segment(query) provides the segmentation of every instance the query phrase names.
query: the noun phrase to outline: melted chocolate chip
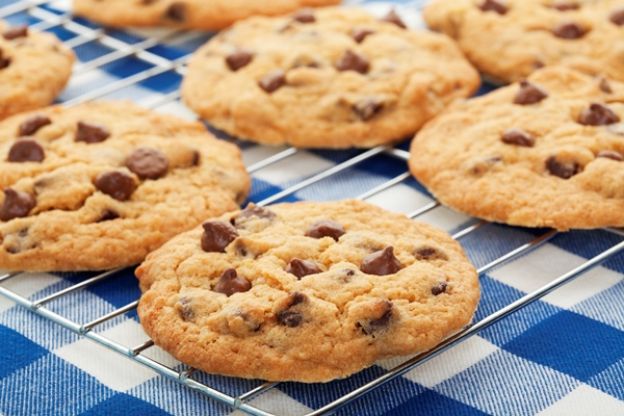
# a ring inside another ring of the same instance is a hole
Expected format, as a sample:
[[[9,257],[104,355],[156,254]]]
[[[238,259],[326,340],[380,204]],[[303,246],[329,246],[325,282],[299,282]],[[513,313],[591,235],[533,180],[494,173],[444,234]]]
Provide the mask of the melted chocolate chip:
[[[558,2],[554,4],[550,6],[550,7],[559,11],[565,12],[566,11],[577,10],[581,7],[578,3],[572,2]]]
[[[624,8],[619,8],[621,9],[614,10],[610,15],[609,20],[616,25],[620,26],[624,26]]]
[[[381,307],[381,313],[378,318],[374,318],[367,322],[359,322],[358,325],[366,335],[371,335],[384,329],[388,326],[393,315],[393,304],[388,301],[384,301]]]
[[[514,99],[514,104],[525,105],[529,105],[537,103],[543,100],[548,97],[548,93],[546,91],[539,87],[526,81],[522,81],[520,84],[520,88],[517,93]]]
[[[28,193],[7,188],[3,191],[5,197],[3,203],[0,207],[0,221],[8,221],[17,218],[27,217],[32,209],[36,206],[36,200],[34,196]]]
[[[286,84],[286,76],[284,71],[278,69],[271,72],[264,76],[257,84],[266,92],[270,94],[274,92]]]
[[[195,315],[193,308],[191,306],[191,300],[185,296],[181,296],[178,301],[180,317],[185,321],[191,321],[194,319]]]
[[[119,218],[120,217],[118,213],[112,210],[108,209],[106,209],[101,215],[98,221],[96,222],[102,222],[111,221]]]
[[[360,43],[364,41],[366,37],[367,37],[375,33],[374,31],[369,29],[363,28],[356,28],[351,31],[351,37],[358,43]]]
[[[579,116],[578,121],[581,125],[598,126],[614,124],[620,121],[619,116],[609,108],[599,103],[592,103],[589,107],[583,110]]]
[[[186,4],[179,2],[175,2],[168,7],[165,16],[169,19],[181,23],[186,20],[187,10]]]
[[[501,15],[505,15],[508,11],[508,7],[507,7],[506,3],[500,0],[484,0],[479,7],[482,11],[487,12],[491,11]]]
[[[7,160],[10,162],[40,162],[44,160],[45,156],[45,152],[42,146],[37,141],[30,139],[20,139],[15,142],[10,149]]]
[[[13,40],[18,38],[27,37],[28,35],[28,27],[26,26],[18,26],[9,29],[3,32],[2,36],[7,40]]]
[[[225,61],[230,70],[237,71],[251,63],[254,57],[253,53],[243,50],[239,50],[228,55],[225,59]]]
[[[360,101],[353,105],[352,109],[359,119],[363,121],[367,121],[373,118],[382,111],[384,107],[384,102],[374,98],[370,98]]]
[[[246,292],[250,290],[252,286],[250,282],[244,278],[240,277],[237,273],[235,269],[227,269],[222,275],[217,283],[213,289],[215,292],[222,293],[229,297],[236,293],[242,292]]]
[[[44,115],[39,114],[30,117],[21,123],[18,129],[18,136],[29,136],[33,135],[43,127],[51,124],[52,122],[50,118]]]
[[[301,23],[312,23],[316,22],[316,18],[313,10],[308,8],[304,9],[302,9],[298,11],[292,16],[293,20],[298,22]]]
[[[289,307],[292,307],[302,303],[306,302],[308,298],[307,297],[304,293],[298,292],[294,292],[290,295],[289,300],[289,304],[288,302]]]
[[[589,31],[583,27],[576,23],[569,22],[567,23],[563,23],[553,29],[552,33],[556,36],[563,39],[572,40],[582,38]]]
[[[202,235],[201,242],[202,249],[207,252],[224,252],[227,246],[238,237],[238,233],[232,225],[228,223],[220,221],[210,221],[203,224],[204,232]]]
[[[606,158],[611,159],[617,161],[624,161],[624,155],[621,153],[616,151],[608,150],[604,150],[597,153],[596,157],[599,158]]]
[[[423,246],[425,247],[418,248],[414,253],[415,258],[420,261],[443,260],[448,260],[447,255],[438,249],[433,247],[427,246]]]
[[[532,135],[521,129],[513,128],[505,131],[501,138],[504,143],[524,147],[533,147],[535,144],[535,139]]]
[[[300,313],[293,311],[288,310],[284,310],[277,313],[277,320],[279,324],[289,327],[293,328],[299,326],[303,322],[303,317]]]
[[[552,156],[547,159],[546,163],[546,167],[549,172],[553,175],[559,177],[563,179],[569,179],[577,174],[581,172],[581,167],[578,163],[574,162],[562,162],[558,160],[555,156]]]
[[[0,70],[5,69],[9,67],[11,63],[11,58],[9,57],[5,57],[3,54],[2,48],[1,50],[0,48]]]
[[[247,220],[251,218],[258,218],[263,219],[272,220],[277,216],[274,212],[266,208],[250,204],[235,217],[231,220],[233,226],[239,226]]]
[[[445,292],[447,292],[446,291],[448,284],[445,282],[439,282],[438,284],[433,287],[432,286],[431,293],[435,296],[437,296]]]
[[[395,9],[391,9],[389,13],[380,19],[382,21],[386,22],[391,23],[401,28],[406,29],[407,27],[406,25],[397,13]]]
[[[363,74],[367,74],[370,68],[370,64],[368,60],[364,57],[348,49],[338,60],[335,66],[337,70],[342,71],[354,71]]]
[[[125,173],[116,171],[102,173],[95,179],[95,185],[98,190],[106,194],[119,201],[125,201],[129,199],[136,189],[137,185],[133,177]]]
[[[110,137],[110,133],[108,129],[102,126],[80,121],[77,125],[77,129],[75,137],[75,141],[80,142],[84,142],[90,144],[102,142]]]
[[[125,162],[126,167],[142,179],[149,179],[156,180],[166,175],[169,167],[168,157],[158,150],[150,148],[138,148],[128,156]]]
[[[323,272],[320,268],[315,262],[308,260],[303,260],[295,258],[296,259],[291,260],[286,269],[286,272],[294,275],[300,279],[308,275],[317,274]]]
[[[334,221],[330,220],[323,220],[315,223],[309,228],[305,235],[309,237],[316,238],[330,237],[336,241],[338,241],[341,236],[345,234],[344,227],[340,224]]]
[[[394,249],[391,245],[384,249],[373,253],[365,257],[363,260],[360,268],[362,272],[375,275],[387,275],[396,273],[402,268],[402,264],[400,262],[394,255]]]

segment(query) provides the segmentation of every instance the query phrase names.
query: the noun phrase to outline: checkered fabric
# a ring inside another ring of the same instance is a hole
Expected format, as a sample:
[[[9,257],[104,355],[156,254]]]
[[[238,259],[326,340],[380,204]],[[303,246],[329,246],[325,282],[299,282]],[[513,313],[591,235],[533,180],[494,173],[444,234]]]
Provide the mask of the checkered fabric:
[[[343,415],[532,415],[624,415],[624,255],[620,254],[567,285],[492,326],[473,337],[338,411]],[[8,415],[229,415],[232,410],[172,381],[166,379],[139,364],[60,327],[0,297],[0,413]],[[479,320],[549,282],[624,239],[609,231],[563,233],[528,254],[481,275],[482,300],[475,319]],[[140,80],[103,97],[130,99],[148,105],[177,90],[181,79],[177,73],[166,68],[142,79],[144,71],[156,68],[128,53],[123,57],[89,71],[79,65],[76,75],[60,101],[70,101],[124,79]],[[301,415],[318,408],[373,379],[403,361],[396,359],[382,362],[346,380],[319,385],[284,383],[252,400],[253,405],[278,415]],[[380,154],[289,196],[285,200],[328,200],[358,196],[406,171],[405,163],[387,155]],[[136,300],[140,294],[131,270],[50,303],[49,308],[76,322],[85,323]],[[251,201],[259,201],[308,177],[327,170],[362,151],[300,151],[292,156],[255,173]],[[534,239],[541,232],[488,224],[460,239],[473,261],[479,267]],[[107,34],[121,45],[140,45],[150,35],[163,40],[149,45],[149,51],[166,61],[183,59],[207,39],[206,35],[192,33],[166,38],[163,32],[135,32],[111,31]],[[7,281],[1,286],[35,300],[83,280],[85,274],[40,274],[20,276]],[[388,209],[409,213],[432,201],[429,195],[411,178],[369,199]],[[136,346],[147,340],[134,311],[100,325],[94,330],[127,346]],[[50,28],[62,39],[74,44],[82,65],[111,53],[113,49],[95,41],[81,41],[75,32],[59,26]],[[67,5],[62,0],[7,17],[13,23],[41,24],[65,13]],[[418,218],[452,232],[473,224],[476,220],[439,207]],[[193,375],[201,381],[229,395],[240,395],[261,383],[201,374]],[[420,25],[419,11],[422,1],[395,1],[395,7],[413,27]],[[282,150],[244,144],[244,157],[248,166]],[[183,368],[180,363],[155,346],[143,354],[173,368]],[[193,117],[177,100],[158,106],[158,110]],[[390,2],[355,1],[378,13],[386,12]],[[0,7],[15,5],[16,0],[0,0]],[[81,25],[97,27],[87,21],[77,20]]]

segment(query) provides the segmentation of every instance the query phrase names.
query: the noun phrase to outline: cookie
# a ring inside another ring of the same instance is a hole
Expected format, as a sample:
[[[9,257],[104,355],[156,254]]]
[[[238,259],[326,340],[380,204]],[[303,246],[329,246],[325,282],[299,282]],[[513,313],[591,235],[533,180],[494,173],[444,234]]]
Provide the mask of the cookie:
[[[214,126],[234,136],[272,145],[288,143],[300,147],[334,148],[369,147],[399,140],[414,133],[419,127],[453,100],[471,95],[480,83],[477,73],[467,62],[452,41],[441,35],[407,30],[396,13],[379,20],[359,8],[326,8],[275,18],[258,17],[241,22],[214,38],[191,58],[182,90],[186,103]]]
[[[255,15],[278,15],[291,12],[303,7],[312,7],[336,4],[341,0],[272,0],[268,1],[258,0],[73,0],[74,13],[103,24],[116,27],[137,26],[170,26],[201,29],[221,29],[239,20]]]
[[[74,55],[72,51],[64,46],[57,38],[50,34],[36,32],[23,26],[17,27],[11,27],[0,20],[0,120],[19,112],[36,109],[50,104],[65,86],[70,77],[74,60]]]
[[[624,82],[624,3],[620,0],[435,0],[424,9],[424,17],[429,26],[456,39],[461,48],[478,69],[498,81],[509,82],[520,81],[542,66],[565,65],[595,75],[600,74]]]
[[[136,264],[168,239],[201,223],[205,218],[235,209],[245,198],[250,185],[238,148],[211,136],[201,124],[151,112],[127,102],[98,102],[67,108],[57,106],[11,117],[0,123],[0,269],[32,271],[67,271],[108,269]]]
[[[149,256],[136,272],[143,292],[138,309],[142,325],[156,343],[190,366],[212,373],[277,381],[324,382],[349,375],[371,365],[378,359],[428,350],[469,323],[479,300],[479,286],[476,272],[457,243],[444,233],[429,226],[359,201],[349,200],[328,203],[302,202],[263,207],[253,206],[206,221],[202,226],[176,237]]]
[[[624,225],[624,96],[624,84],[603,78],[595,78],[567,68],[553,67],[537,71],[526,81],[508,86],[484,96],[457,105],[428,124],[412,142],[410,170],[442,203],[465,213],[492,221],[528,227],[550,227],[560,230]]]

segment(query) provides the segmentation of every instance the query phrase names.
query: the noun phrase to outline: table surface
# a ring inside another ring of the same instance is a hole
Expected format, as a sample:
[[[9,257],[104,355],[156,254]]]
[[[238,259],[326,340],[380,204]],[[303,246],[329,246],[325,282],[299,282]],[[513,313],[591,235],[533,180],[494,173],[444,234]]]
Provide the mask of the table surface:
[[[477,414],[624,415],[624,256],[620,253],[566,285],[482,331],[476,335],[341,409],[339,415],[472,415]],[[8,415],[160,415],[224,415],[232,410],[36,315],[0,296],[0,413]],[[47,27],[75,48],[80,60],[73,79],[60,101],[74,103],[87,98],[125,98],[167,112],[191,118],[195,117],[176,100],[181,74],[157,65],[187,58],[209,35],[194,33],[167,37],[162,31],[108,32],[114,47],[84,38],[98,27],[80,19],[77,27],[50,24],[66,11],[66,1],[58,1],[6,17],[11,22]],[[379,185],[385,189],[367,199],[391,210],[410,213],[432,202],[425,190],[406,174],[405,162],[382,152],[356,164],[347,162],[362,151],[298,151],[280,161],[255,172],[251,201],[260,202],[284,189],[294,190],[280,200],[330,200],[362,196]],[[622,235],[606,230],[559,233],[542,246],[480,275],[483,297],[474,321],[480,321],[622,241]],[[548,232],[481,223],[440,206],[418,217],[452,233],[470,229],[460,240],[478,268]],[[320,385],[284,383],[253,399],[250,404],[277,415],[303,415],[376,378],[406,358],[384,361],[346,380]],[[88,322],[138,299],[139,291],[131,270],[53,302],[49,308],[77,322]],[[21,275],[3,282],[0,286],[31,299],[38,299],[84,280],[85,274]],[[138,345],[147,340],[133,311],[99,325],[97,331],[125,345]],[[392,3],[413,28],[423,25],[418,12],[424,1],[374,2],[353,0],[346,3],[363,5],[376,13],[385,13]],[[196,373],[201,381],[235,397],[255,387],[260,383]],[[110,60],[119,45],[145,46],[144,39],[162,39],[148,45],[152,64],[133,56]],[[241,143],[247,166],[285,150]],[[176,369],[183,366],[156,346],[145,351],[145,355]],[[298,189],[290,187],[338,166],[340,171]],[[0,16],[4,7],[19,4],[20,0],[0,0]],[[397,177],[394,186],[383,186]],[[396,148],[406,150],[406,142]]]

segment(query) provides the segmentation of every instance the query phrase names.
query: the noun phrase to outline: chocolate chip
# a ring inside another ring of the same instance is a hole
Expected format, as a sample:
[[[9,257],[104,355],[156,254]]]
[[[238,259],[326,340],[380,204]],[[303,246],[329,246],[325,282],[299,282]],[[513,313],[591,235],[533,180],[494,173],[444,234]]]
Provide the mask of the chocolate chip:
[[[624,26],[624,8],[619,8],[621,9],[614,10],[610,15],[609,20],[616,25],[620,26]]]
[[[169,167],[169,163],[167,158],[163,153],[158,150],[150,148],[138,148],[128,156],[125,162],[126,167],[142,179],[149,179],[156,180],[166,175]]]
[[[508,11],[508,6],[507,8],[506,2],[499,0],[484,0],[479,7],[481,10],[487,12],[492,11],[497,13],[501,15],[505,15]]]
[[[397,13],[395,9],[389,10],[391,11],[379,20],[386,22],[391,23],[401,28],[406,29],[407,27],[406,25]]]
[[[624,161],[624,156],[622,153],[615,151],[608,150],[599,151],[596,157],[599,158],[606,158],[611,159],[617,161]]]
[[[548,93],[544,90],[536,85],[532,84],[527,81],[523,81],[520,83],[520,87],[514,99],[514,104],[525,105],[529,105],[537,103],[543,100],[548,97]]]
[[[305,235],[309,237],[316,238],[331,237],[337,242],[341,236],[345,234],[344,227],[340,224],[334,221],[330,220],[322,220],[312,224],[312,225],[305,234]]]
[[[0,221],[9,221],[16,218],[20,218],[28,216],[30,212],[36,205],[36,200],[34,196],[28,193],[14,190],[10,188],[5,188],[4,193],[5,198],[1,207],[0,205]]]
[[[176,22],[184,22],[186,19],[187,11],[186,4],[179,2],[175,2],[168,7],[165,14],[167,18],[172,20]]]
[[[33,135],[43,127],[51,124],[52,122],[50,118],[44,115],[38,114],[28,118],[21,123],[18,129],[18,136],[29,136]]]
[[[298,292],[294,292],[290,295],[288,303],[289,307],[289,308],[305,302],[306,302],[308,298],[307,297],[304,293]]]
[[[102,222],[111,221],[119,218],[120,217],[118,213],[112,210],[108,209],[106,209],[101,215],[98,221],[96,222]]]
[[[308,275],[317,274],[323,272],[320,268],[315,262],[308,260],[303,260],[295,258],[296,259],[291,260],[286,268],[286,272],[294,275],[300,279]]]
[[[431,293],[435,296],[437,296],[445,292],[448,286],[446,282],[439,282],[438,284],[433,287],[432,286]]]
[[[384,249],[373,253],[365,257],[363,260],[360,268],[362,272],[375,275],[387,275],[396,273],[402,268],[402,264],[400,262],[394,255],[394,249],[391,245]]]
[[[277,321],[282,325],[293,328],[299,326],[303,322],[303,317],[300,313],[293,311],[288,310],[284,310],[277,313]]]
[[[577,24],[572,22],[563,23],[553,29],[552,33],[559,38],[571,40],[582,38],[588,31],[587,29]]]
[[[191,300],[185,296],[181,296],[178,301],[180,317],[185,321],[191,321],[194,319],[195,315],[193,308],[191,306]]]
[[[7,40],[13,40],[18,38],[27,37],[28,35],[28,28],[29,27],[21,25],[23,26],[19,26],[11,28],[3,32],[2,36]]]
[[[225,252],[225,248],[234,240],[238,237],[238,233],[232,225],[228,223],[220,221],[210,221],[203,224],[204,232],[202,235],[201,242],[202,249],[207,252]]]
[[[358,322],[358,325],[366,335],[371,335],[384,329],[388,326],[393,315],[393,304],[388,301],[384,301],[381,305],[380,311],[381,313],[378,318],[374,318],[367,322]]]
[[[613,91],[609,83],[606,78],[602,77],[601,76],[599,83],[599,87],[602,92],[609,94],[613,93]]]
[[[137,185],[133,177],[125,173],[116,171],[102,173],[95,179],[95,185],[97,189],[117,200],[122,201],[128,200],[136,189]]]
[[[381,112],[384,107],[384,103],[377,99],[373,98],[369,98],[358,102],[354,104],[352,108],[355,114],[363,121],[367,121],[371,119]]]
[[[239,226],[247,220],[253,218],[272,220],[276,217],[276,214],[272,211],[266,208],[250,204],[235,217],[231,221],[232,225]]]
[[[243,50],[239,50],[228,55],[225,59],[227,66],[233,71],[237,71],[252,62],[254,55],[247,51]]]
[[[414,255],[416,259],[421,261],[442,260],[448,260],[447,255],[438,249],[433,247],[428,246],[424,246],[415,250]]]
[[[252,287],[250,282],[244,278],[239,276],[238,275],[235,269],[227,269],[222,275],[219,279],[213,290],[216,292],[226,294],[228,297],[236,293],[249,291]]]
[[[550,6],[550,7],[559,11],[565,12],[566,11],[577,10],[581,7],[578,3],[572,2],[559,2]]]
[[[351,37],[358,43],[360,43],[364,41],[366,37],[367,37],[375,33],[374,31],[369,29],[363,28],[356,28],[351,31]]]
[[[569,179],[577,174],[581,172],[581,167],[578,163],[574,162],[562,162],[558,160],[555,156],[552,156],[547,159],[546,163],[546,167],[551,174],[559,177],[563,179]]]
[[[296,21],[302,23],[313,23],[317,20],[316,19],[314,12],[312,9],[306,8],[307,9],[302,9],[293,14],[292,18]]]
[[[502,136],[501,139],[504,143],[524,147],[533,147],[535,144],[535,139],[532,135],[521,129],[516,128],[512,128],[505,131]]]
[[[84,122],[80,121],[77,125],[77,129],[75,139],[75,141],[80,142],[85,142],[89,144],[98,143],[104,141],[110,137],[110,133],[108,129],[102,126],[94,124]]]
[[[12,62],[10,57],[5,57],[3,52],[1,48],[0,50],[0,70],[8,68]]]
[[[370,64],[368,60],[364,57],[348,49],[338,60],[335,66],[337,70],[342,71],[355,71],[364,74],[368,73],[370,68]]]
[[[271,72],[264,76],[257,84],[266,92],[270,94],[274,92],[286,84],[286,76],[284,71],[278,69]]]
[[[40,162],[44,160],[45,156],[45,152],[42,146],[37,141],[30,139],[19,139],[10,148],[7,161],[12,162]]]
[[[578,121],[581,125],[598,126],[614,124],[620,121],[619,116],[609,108],[599,103],[592,103],[589,107],[583,110],[579,116]]]

